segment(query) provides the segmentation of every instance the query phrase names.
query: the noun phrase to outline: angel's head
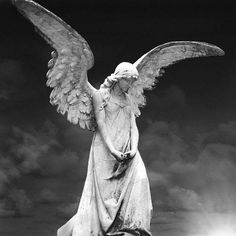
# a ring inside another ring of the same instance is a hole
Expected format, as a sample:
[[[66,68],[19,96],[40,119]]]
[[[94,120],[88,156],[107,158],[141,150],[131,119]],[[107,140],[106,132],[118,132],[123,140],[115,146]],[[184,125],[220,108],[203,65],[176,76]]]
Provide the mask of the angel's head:
[[[114,74],[118,77],[125,77],[130,78],[128,77],[133,77],[137,79],[137,78],[139,74],[137,68],[131,63],[127,62],[123,62],[119,64],[116,68]]]
[[[126,62],[121,62],[116,68],[114,74],[118,84],[121,89],[126,92],[132,85],[137,79],[139,74],[136,68],[133,64]]]
[[[114,73],[106,79],[102,86],[103,87],[110,88],[114,86],[115,84],[119,85],[120,89],[121,89],[126,92],[138,78],[139,74],[136,68],[133,64],[126,62],[121,62],[116,68]]]

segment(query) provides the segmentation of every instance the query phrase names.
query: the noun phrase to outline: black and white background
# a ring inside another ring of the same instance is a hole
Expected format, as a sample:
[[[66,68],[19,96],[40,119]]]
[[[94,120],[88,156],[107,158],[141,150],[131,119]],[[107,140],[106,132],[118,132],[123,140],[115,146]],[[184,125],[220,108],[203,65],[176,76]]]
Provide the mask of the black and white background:
[[[142,111],[142,115],[137,120],[140,133],[139,149],[146,166],[150,180],[154,211],[152,230],[154,236],[206,236],[215,231],[214,236],[229,236],[217,233],[223,228],[225,232],[234,230],[236,217],[236,68],[236,11],[232,2],[203,0],[190,1],[152,0],[139,1],[129,0],[112,1],[104,0],[97,1],[65,0],[38,0],[38,2],[59,16],[81,34],[88,42],[95,56],[95,65],[88,73],[90,82],[98,88],[105,78],[113,72],[117,64],[123,61],[133,62],[155,46],[171,41],[182,40],[202,41],[215,44],[223,49],[227,55],[223,57],[201,58],[181,62],[168,68],[153,91],[147,93],[147,105]],[[0,236],[56,236],[56,230],[70,218],[76,211],[85,178],[92,133],[71,124],[49,104],[50,89],[45,86],[47,65],[52,50],[39,35],[35,33],[31,24],[23,18],[7,0],[0,0]]]

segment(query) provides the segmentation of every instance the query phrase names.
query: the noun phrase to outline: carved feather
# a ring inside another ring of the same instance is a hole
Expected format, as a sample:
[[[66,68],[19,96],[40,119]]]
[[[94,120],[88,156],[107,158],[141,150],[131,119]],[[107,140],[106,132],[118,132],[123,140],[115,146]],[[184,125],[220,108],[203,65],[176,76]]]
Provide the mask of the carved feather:
[[[173,64],[186,59],[191,58],[211,56],[224,56],[224,51],[218,47],[214,45],[202,42],[186,41],[177,41],[175,42],[170,42],[156,47],[141,57],[133,64],[137,69],[139,73],[139,77],[132,87],[129,91],[129,94],[134,104],[136,116],[140,115],[139,107],[144,106],[146,102],[143,94],[144,90],[148,90],[153,89],[156,83],[156,78],[161,76],[164,70],[163,69]]]
[[[50,103],[58,106],[57,111],[63,114],[67,113],[68,120],[74,124],[78,124],[79,123],[82,128],[87,128],[91,130],[95,130],[95,122],[93,110],[92,97],[95,90],[88,81],[87,76],[87,71],[93,66],[94,62],[93,54],[88,44],[85,39],[61,19],[40,5],[30,0],[13,0],[13,3],[24,16],[35,26],[36,30],[56,51],[51,53],[52,57],[48,64],[49,70],[47,74],[48,79],[46,85],[53,88],[53,89],[50,95]],[[82,95],[86,101],[87,102],[81,102]],[[83,115],[86,110],[86,117]]]

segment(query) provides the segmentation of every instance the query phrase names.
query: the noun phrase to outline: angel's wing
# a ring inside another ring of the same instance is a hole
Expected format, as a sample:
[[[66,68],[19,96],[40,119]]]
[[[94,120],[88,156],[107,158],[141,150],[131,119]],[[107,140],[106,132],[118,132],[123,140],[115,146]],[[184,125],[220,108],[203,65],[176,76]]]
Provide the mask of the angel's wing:
[[[52,60],[50,60],[48,64],[50,69],[47,74],[48,80],[46,85],[53,88],[50,97],[51,104],[58,106],[57,111],[63,114],[67,113],[68,120],[74,124],[78,123],[83,128],[87,128],[90,130],[94,130],[95,126],[95,122],[92,101],[92,96],[95,90],[87,79],[87,71],[94,65],[94,58],[89,46],[85,39],[74,30],[61,19],[49,11],[38,4],[30,0],[13,0],[13,3],[24,16],[33,23],[38,33],[57,51],[52,53]]]
[[[136,116],[140,115],[139,107],[145,106],[145,98],[143,94],[145,89],[150,90],[154,88],[156,82],[156,78],[161,76],[163,72],[163,68],[167,67],[179,61],[190,58],[210,56],[220,56],[224,55],[224,51],[218,47],[214,45],[202,42],[184,41],[178,41],[174,42],[170,42],[156,47],[144,55],[140,58],[133,64],[137,69],[139,73],[139,77],[132,87],[129,91],[129,94],[134,104],[134,108]]]

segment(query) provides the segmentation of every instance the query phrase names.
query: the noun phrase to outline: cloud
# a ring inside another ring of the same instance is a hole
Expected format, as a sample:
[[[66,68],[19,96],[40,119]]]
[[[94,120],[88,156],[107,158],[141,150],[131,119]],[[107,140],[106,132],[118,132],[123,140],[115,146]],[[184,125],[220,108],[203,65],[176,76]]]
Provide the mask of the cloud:
[[[195,186],[203,196],[205,200],[205,208],[211,211],[216,210],[221,211],[225,211],[236,210],[235,204],[236,196],[236,190],[235,185],[236,175],[235,154],[236,148],[229,145],[221,144],[208,144],[201,153],[198,161],[196,165]]]
[[[5,199],[4,201],[0,201],[0,217],[11,217],[15,215],[15,211],[14,210],[6,209],[6,204]]]
[[[31,201],[23,189],[19,189],[13,188],[9,190],[8,191],[8,195],[5,199],[1,200],[0,205],[0,217],[8,217],[15,216],[19,217],[26,216],[30,216],[32,215],[33,205]]]
[[[71,128],[71,126],[65,128],[64,132],[60,132],[54,124],[50,121],[45,121],[42,125],[38,125],[38,127],[30,125],[18,126],[14,126],[10,129],[3,129],[6,137],[1,144],[0,161],[0,197],[4,200],[13,202],[11,209],[14,209],[14,214],[25,215],[22,204],[26,204],[27,208],[27,199],[31,201],[27,196],[27,193],[22,191],[15,186],[18,180],[25,176],[30,176],[36,179],[39,178],[58,178],[62,181],[68,181],[68,179],[73,181],[84,180],[86,175],[88,158],[89,156],[88,150],[82,146],[75,151],[68,149],[70,141],[75,138],[77,142],[82,139],[81,143],[88,142],[83,139],[84,135],[83,133]],[[55,203],[61,201],[61,200],[51,188],[40,189],[38,193],[32,194],[39,197],[34,198],[35,202],[46,203]],[[14,191],[12,194],[12,188],[15,188],[15,194],[19,190],[19,196],[26,201],[15,198]],[[1,209],[1,215],[4,215],[6,210],[7,209]],[[74,147],[73,141],[70,147]],[[63,137],[62,133],[65,133],[65,137]],[[88,139],[92,135],[88,135]],[[6,212],[6,216],[10,213]],[[14,203],[17,205],[13,207]]]
[[[165,119],[177,120],[182,117],[187,107],[187,104],[184,91],[178,86],[176,85],[172,85],[165,89],[159,89],[158,93],[147,94],[147,106],[145,109],[145,113],[141,115],[144,116],[147,120],[151,118],[152,116],[155,120],[157,116],[159,120],[163,119],[167,120]]]
[[[159,203],[166,208],[182,208],[188,210],[200,209],[199,206],[208,211],[228,211],[235,210],[236,192],[235,184],[236,178],[236,147],[234,146],[236,134],[235,122],[231,122],[224,124],[220,124],[212,130],[203,132],[192,129],[196,133],[189,134],[190,130],[187,126],[187,133],[184,126],[182,129],[176,124],[165,122],[150,122],[147,128],[140,137],[140,149],[147,167],[153,194]]]
[[[30,213],[31,205],[31,201],[28,197],[26,192],[22,189],[18,189],[14,186],[17,180],[18,180],[23,176],[27,174],[31,174],[40,169],[39,160],[42,156],[49,152],[50,148],[57,146],[57,142],[55,138],[55,133],[53,130],[53,126],[46,121],[44,125],[40,131],[32,128],[21,128],[13,126],[11,130],[7,132],[7,138],[1,143],[2,149],[1,147],[2,152],[0,154],[0,194],[2,201],[6,203],[2,205],[1,214],[2,216],[6,215],[7,217],[10,213],[7,210],[14,211],[14,215],[20,216],[24,216]]]
[[[60,201],[60,199],[57,195],[56,193],[51,190],[47,188],[44,189],[40,191],[42,192],[40,192],[38,197],[36,201],[40,203],[56,203]]]
[[[5,194],[8,185],[10,185],[14,180],[19,179],[22,175],[29,174],[34,171],[38,170],[40,167],[38,162],[40,157],[48,152],[52,146],[57,146],[57,141],[55,140],[54,133],[52,136],[52,132],[51,128],[44,131],[36,131],[35,129],[25,130],[17,127],[13,127],[11,131],[7,133],[8,138],[1,143],[2,147],[2,153],[0,153],[0,194]]]
[[[178,209],[191,210],[197,210],[201,209],[201,198],[197,193],[192,190],[186,189],[177,186],[170,189],[169,190],[169,194],[168,205],[173,207],[174,208]]]
[[[188,146],[183,139],[178,133],[178,128],[175,123],[169,124],[166,122],[150,122],[148,127],[143,133],[140,138],[140,149],[145,155],[145,159],[148,164],[153,161],[157,161],[161,162],[165,167],[169,162],[172,163],[176,160],[181,160],[184,156],[187,151]]]
[[[14,189],[10,191],[9,196],[9,200],[10,200],[14,210],[16,216],[28,216],[32,214],[32,203],[30,199],[28,197],[24,190],[20,189]]]
[[[228,121],[230,122],[220,124],[213,130],[211,132],[205,133],[203,135],[202,145],[206,145],[210,143],[217,143],[226,144],[234,146],[236,146],[236,122],[234,121]]]
[[[83,158],[81,158],[78,154],[78,153],[66,150],[60,153],[51,153],[50,155],[46,155],[41,158],[40,159],[40,168],[39,173],[43,176],[49,177],[50,176],[57,176],[64,177],[72,179],[84,178],[86,173],[87,167],[86,169],[87,163],[83,162]],[[85,156],[84,159],[88,159],[88,155]]]
[[[0,195],[4,194],[6,190],[5,189],[6,185],[8,182],[8,178],[6,174],[7,173],[5,173],[2,171],[0,171]]]
[[[8,187],[11,183],[13,181],[21,176],[20,172],[15,165],[11,160],[0,156],[0,196],[4,196],[6,194]]]
[[[76,214],[78,207],[79,203],[79,199],[78,198],[78,202],[63,204],[57,207],[56,215],[63,218],[69,218],[73,216],[75,214]]]
[[[167,186],[169,185],[169,181],[167,175],[166,177],[163,173],[159,173],[149,169],[148,171],[147,169],[147,173],[149,180],[151,188],[152,187],[161,186],[165,185],[163,186]]]
[[[53,136],[49,133],[43,132],[39,132],[34,129],[29,130],[31,131],[26,131],[21,129],[17,127],[13,127],[13,138],[11,138],[10,142],[10,146],[12,155],[14,155],[16,160],[19,162],[18,167],[21,172],[25,174],[29,173],[40,168],[39,162],[39,158],[42,156],[47,154],[49,150],[52,146],[57,145],[57,142]],[[47,131],[50,132],[52,131]]]

